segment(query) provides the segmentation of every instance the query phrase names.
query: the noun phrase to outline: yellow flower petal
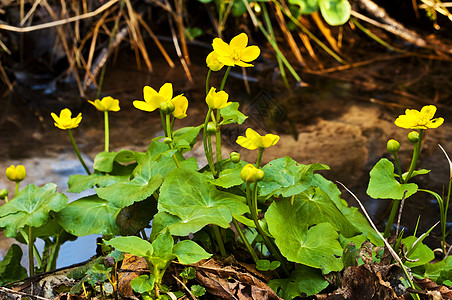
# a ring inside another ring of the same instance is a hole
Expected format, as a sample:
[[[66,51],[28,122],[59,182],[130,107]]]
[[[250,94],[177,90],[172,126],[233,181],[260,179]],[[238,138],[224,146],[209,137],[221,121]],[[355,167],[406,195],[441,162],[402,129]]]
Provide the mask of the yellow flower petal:
[[[224,91],[216,92],[216,90],[213,86],[206,97],[206,102],[210,108],[215,109],[220,109],[226,107],[232,103],[227,103],[229,95]]]
[[[231,47],[221,39],[219,38],[215,38],[212,43],[212,46],[214,50],[218,55],[219,56],[231,56],[233,52],[232,51]]]
[[[143,96],[145,101],[148,102],[154,96],[158,94],[158,92],[151,87],[149,86],[145,86],[143,89]]]
[[[72,114],[72,112],[68,109],[66,108],[61,111],[59,116],[58,117],[55,113],[51,113],[51,115],[55,122],[54,125],[58,128],[64,130],[76,128],[80,124],[82,117],[80,112],[75,118],[71,118]]]
[[[242,50],[241,56],[241,60],[247,62],[253,61],[254,60],[258,58],[260,54],[260,50],[258,46],[256,46],[252,45],[254,46],[249,46]]]
[[[145,111],[150,112],[154,111],[156,108],[155,106],[151,105],[147,102],[138,100],[134,100],[136,101],[133,101],[133,106],[138,109],[141,110]]]
[[[173,88],[171,83],[165,83],[160,89],[158,93],[160,96],[164,98],[164,101],[169,100],[171,100],[173,96]]]
[[[209,69],[210,69],[213,71],[218,71],[225,65],[219,61],[218,58],[218,54],[214,51],[213,51],[207,56],[206,61],[206,63]]]
[[[186,112],[188,107],[188,99],[184,96],[181,94],[172,99],[173,104],[174,102],[175,108],[172,114],[173,114],[174,117],[178,119],[181,119],[187,116]]]
[[[258,148],[255,144],[254,141],[254,140],[247,138],[243,136],[239,136],[236,141],[236,143],[245,148],[249,150],[254,150]]]
[[[240,34],[231,39],[230,43],[229,45],[233,48],[239,49],[243,49],[247,46],[248,42],[248,36],[244,33],[240,33]]]

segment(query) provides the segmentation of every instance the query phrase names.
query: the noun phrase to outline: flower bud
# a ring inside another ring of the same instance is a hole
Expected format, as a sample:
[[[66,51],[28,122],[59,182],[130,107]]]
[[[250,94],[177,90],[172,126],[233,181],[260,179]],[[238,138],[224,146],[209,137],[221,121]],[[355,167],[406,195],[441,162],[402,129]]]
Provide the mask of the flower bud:
[[[214,122],[209,122],[207,125],[207,132],[210,136],[211,135],[216,133],[216,128],[214,124],[212,123]]]
[[[246,182],[247,183],[253,183],[262,180],[264,176],[264,171],[255,167],[255,166],[251,164],[246,164],[243,168],[240,174],[242,180]]]
[[[171,101],[165,101],[160,104],[160,110],[167,115],[168,115],[174,112],[175,111],[175,107],[174,103],[170,100]]]
[[[15,182],[19,182],[23,180],[26,176],[26,171],[24,166],[23,165],[19,165],[16,167],[13,165],[12,165],[6,169],[6,177],[10,180]]]
[[[390,139],[387,143],[387,149],[389,153],[395,154],[399,151],[400,147],[400,143],[397,141],[393,139]]]
[[[237,163],[240,162],[241,157],[240,153],[235,152],[231,152],[230,155],[230,159],[233,163]]]
[[[8,194],[8,190],[4,189],[1,189],[0,192],[0,199],[3,200],[7,198],[9,193]]]
[[[408,139],[411,143],[416,144],[419,140],[419,133],[416,131],[411,131],[408,135]]]
[[[171,139],[173,138],[167,137],[166,138],[165,137],[163,141],[165,144],[169,144],[172,143],[173,140]]]

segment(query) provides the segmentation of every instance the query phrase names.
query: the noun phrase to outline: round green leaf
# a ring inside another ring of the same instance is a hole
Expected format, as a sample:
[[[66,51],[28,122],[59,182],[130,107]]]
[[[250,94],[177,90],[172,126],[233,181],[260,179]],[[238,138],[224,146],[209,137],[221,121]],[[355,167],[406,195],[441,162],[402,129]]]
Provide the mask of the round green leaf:
[[[68,232],[77,236],[84,236],[92,234],[113,235],[119,234],[119,229],[115,222],[117,215],[121,209],[104,200],[100,199],[97,195],[92,195],[80,199],[70,203],[61,211],[58,213],[57,218],[61,226]]]
[[[199,262],[200,260],[209,258],[212,254],[207,253],[203,248],[196,243],[190,240],[184,240],[173,246],[173,252],[177,257],[180,263],[185,264],[193,264]]]
[[[220,191],[212,184],[208,180],[205,176],[195,171],[180,169],[176,169],[168,175],[161,187],[159,201],[159,211],[165,211],[180,218],[183,224],[177,228],[171,228],[171,234],[179,236],[183,236],[196,232],[208,224],[214,224],[224,228],[228,228],[231,221],[233,213],[237,215],[241,215],[249,211],[248,207],[245,203],[245,198],[228,192]]]
[[[370,173],[370,179],[367,191],[367,194],[371,197],[375,199],[392,199],[401,200],[404,196],[405,190],[406,192],[405,199],[417,192],[418,186],[414,183],[408,183],[402,184],[398,182],[395,178],[394,170],[394,166],[392,162],[385,158],[382,158],[373,168]]]
[[[34,227],[38,227],[42,225],[48,220],[50,211],[58,212],[64,208],[68,202],[68,198],[63,194],[56,192],[56,184],[53,183],[49,183],[40,188],[31,184],[27,186],[16,195],[12,200],[0,207],[0,228],[5,228],[5,235],[8,237],[15,237],[17,233],[18,229],[22,228],[27,225]]]
[[[104,243],[113,247],[117,250],[137,256],[147,258],[151,257],[154,251],[152,245],[147,241],[135,236],[129,236],[125,237],[116,237]]]
[[[351,12],[351,6],[348,0],[319,0],[319,7],[322,15],[325,20],[329,25],[334,26],[342,25],[349,20]]]

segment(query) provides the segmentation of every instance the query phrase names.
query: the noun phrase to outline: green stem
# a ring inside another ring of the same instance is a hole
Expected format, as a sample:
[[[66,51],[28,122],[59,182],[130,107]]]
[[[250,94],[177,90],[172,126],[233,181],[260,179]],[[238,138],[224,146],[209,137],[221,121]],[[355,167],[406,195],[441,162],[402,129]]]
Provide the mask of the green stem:
[[[398,157],[397,153],[393,153],[398,173],[400,179],[400,183],[404,184],[404,180],[402,175],[402,171]]]
[[[42,265],[42,261],[41,256],[40,256],[38,251],[35,245],[33,243],[33,249],[34,257],[35,257],[37,261],[38,269],[40,269]],[[28,243],[29,240],[28,235],[23,229],[22,227],[19,231],[26,242]]]
[[[390,236],[390,232],[394,221],[395,216],[398,210],[401,200],[395,200],[397,199],[393,200],[392,205],[391,211],[389,216],[388,219],[383,236],[385,237],[383,238],[387,238]]]
[[[76,144],[70,129],[67,129],[67,131],[71,141],[73,147],[79,160],[84,168],[88,175],[91,175],[91,173],[88,168],[83,159]]]
[[[173,139],[172,138],[172,128],[171,123],[170,114],[166,114],[166,129],[167,131],[165,133],[166,137]],[[177,158],[176,154],[173,154],[172,156],[175,163],[178,168],[181,168],[181,166]],[[170,147],[172,149],[174,149],[174,146],[172,141],[171,140]]]
[[[167,132],[165,119],[164,114],[161,110],[159,110],[160,114],[161,121],[163,129],[165,135],[166,137]]]
[[[251,246],[248,240],[244,234],[240,226],[235,218],[232,219],[232,220],[235,227],[242,241],[245,245],[248,251],[251,255],[255,264],[259,259],[259,258],[254,250]]]
[[[57,235],[55,241],[55,242],[51,250],[51,252],[49,256],[49,260],[46,267],[46,272],[48,272],[56,268],[56,261],[60,247],[60,235]]]
[[[19,185],[20,183],[16,181],[15,184],[15,191],[14,196],[16,196],[18,194],[19,190]],[[7,199],[6,202],[8,202]]]
[[[223,91],[224,89],[225,83],[226,85],[226,81],[232,67],[231,66],[227,66],[229,67],[227,68],[223,77],[223,79],[220,87],[220,91]]]
[[[220,111],[221,110],[217,109],[216,114],[216,119],[214,123],[216,124],[216,141],[215,139],[216,147],[216,152],[217,162],[221,161],[222,160],[221,135],[221,126],[219,125],[220,117]]]
[[[109,126],[108,111],[105,111],[104,114],[105,132],[105,152],[109,152]]]
[[[269,239],[266,232],[262,228],[259,223],[258,217],[257,196],[257,182],[255,182],[253,187],[253,191],[252,196],[248,203],[250,203],[250,209],[252,218],[258,232],[261,236],[267,248],[274,257],[279,261],[284,272],[289,277],[289,272],[285,263],[284,259],[277,249],[273,242]],[[250,190],[250,185],[247,183],[247,189]],[[247,190],[247,196],[250,194]]]
[[[423,129],[420,129],[419,132],[419,139],[416,145],[415,146],[413,153],[413,155],[409,170],[405,179],[404,182],[408,182],[410,180],[416,166],[419,156],[422,143],[423,133]]]
[[[29,261],[29,273],[31,278],[34,274],[34,263],[33,248],[34,242],[33,244],[32,228],[33,227],[29,226],[28,239],[28,243]]]
[[[212,108],[209,108],[208,112],[207,112],[203,128],[203,144],[206,157],[207,160],[211,171],[214,177],[216,177],[216,173],[214,164],[213,160],[213,156],[211,148],[211,143],[209,139],[208,138],[207,127],[211,113],[212,113]]]
[[[226,257],[227,257],[227,253],[225,249],[224,243],[221,235],[219,227],[216,225],[212,225],[213,227],[214,234],[220,249],[221,256]]]
[[[446,254],[446,242],[445,238],[446,234],[446,230],[448,210],[449,202],[451,193],[452,177],[449,181],[447,198],[445,202],[444,204],[443,202],[443,208],[444,206],[443,212],[441,218],[442,223],[441,226],[442,238],[443,258]]]
[[[256,163],[256,168],[260,168],[260,166],[264,150],[266,149],[264,148],[259,148],[258,157]]]
[[[210,77],[212,72],[213,71],[209,68],[206,78],[206,96],[209,92],[210,88],[210,83],[209,85]]]

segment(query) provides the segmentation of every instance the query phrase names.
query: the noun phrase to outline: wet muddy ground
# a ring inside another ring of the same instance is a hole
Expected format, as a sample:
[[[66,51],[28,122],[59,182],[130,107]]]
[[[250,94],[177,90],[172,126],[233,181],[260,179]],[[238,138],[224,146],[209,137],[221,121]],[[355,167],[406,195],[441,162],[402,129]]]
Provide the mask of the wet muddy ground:
[[[450,89],[452,62],[449,60],[391,53],[370,43],[372,46],[360,45],[361,56],[354,56],[354,60],[373,58],[372,62],[364,66],[335,72],[319,72],[299,71],[306,85],[287,90],[283,85],[270,50],[265,50],[253,69],[247,69],[249,90],[241,77],[243,73],[238,69],[229,77],[226,88],[231,100],[240,102],[242,111],[250,117],[241,127],[230,126],[224,129],[224,156],[233,150],[241,152],[243,160],[254,161],[257,153],[240,148],[235,142],[237,136],[243,134],[248,126],[264,133],[272,132],[281,136],[279,143],[265,152],[264,162],[277,157],[290,156],[300,163],[306,164],[317,162],[329,165],[332,169],[321,173],[330,180],[342,182],[363,201],[376,222],[383,227],[383,216],[389,203],[385,200],[371,200],[365,193],[371,168],[382,157],[390,157],[386,150],[387,139],[395,138],[401,142],[400,160],[406,169],[412,152],[406,137],[409,131],[395,126],[393,120],[407,108],[419,109],[425,104],[435,104],[438,108],[437,116],[444,117],[446,123],[437,129],[428,130],[418,166],[432,171],[416,181],[423,187],[440,193],[450,176],[447,161],[438,146],[439,143],[452,155],[452,102]],[[92,165],[93,157],[103,149],[103,116],[83,99],[79,98],[73,83],[58,83],[56,94],[45,95],[44,90],[18,85],[14,94],[5,93],[0,102],[0,170],[4,170],[10,165],[24,164],[27,170],[27,177],[21,186],[31,183],[39,185],[49,182],[57,183],[61,192],[65,192],[67,179],[73,174],[83,174],[84,170],[78,163],[66,133],[54,127],[50,112],[58,112],[67,106],[75,113],[82,112],[83,118],[80,127],[72,131],[75,139],[88,164]],[[188,83],[182,67],[170,68],[157,53],[152,58],[153,72],[138,69],[132,53],[126,48],[120,51],[116,62],[108,65],[103,92],[120,100],[121,111],[110,114],[111,151],[125,149],[145,151],[152,138],[161,134],[159,113],[148,113],[134,109],[132,100],[142,99],[142,89],[146,84],[158,89],[164,82],[172,82],[176,93],[184,93],[189,100],[188,117],[176,123],[176,127],[202,124],[206,112],[204,79],[207,71],[203,60],[210,50],[203,47],[191,46],[192,62],[190,69],[195,82]],[[422,195],[414,195],[407,201],[401,223],[411,231],[417,219],[421,214],[421,230],[428,228],[439,220],[439,210],[436,201]],[[63,246],[58,266],[63,266],[88,259],[94,254],[95,237],[88,237]],[[199,142],[193,152],[198,158],[200,168],[205,164],[202,154],[202,146]],[[0,187],[12,191],[15,186],[0,175]],[[12,240],[0,239],[0,256],[4,254]],[[343,196],[352,206],[358,206],[352,197],[344,192]],[[436,232],[428,241],[434,245],[439,245]],[[212,77],[212,84],[219,84],[222,75]],[[90,89],[88,98],[93,100],[95,91]],[[70,198],[75,199],[82,196],[71,194]],[[364,57],[366,50],[373,52]]]

